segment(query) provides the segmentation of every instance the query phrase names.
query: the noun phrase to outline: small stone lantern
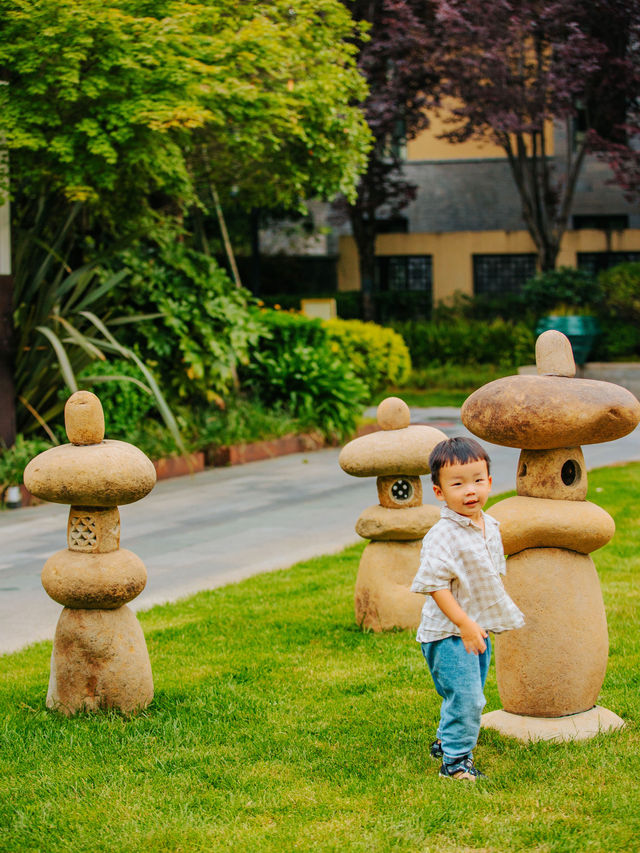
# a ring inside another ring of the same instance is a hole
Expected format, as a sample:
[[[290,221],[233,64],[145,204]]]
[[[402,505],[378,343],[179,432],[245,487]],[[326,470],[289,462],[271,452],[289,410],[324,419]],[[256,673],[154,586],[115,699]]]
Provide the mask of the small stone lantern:
[[[104,439],[104,417],[99,398],[86,390],[71,395],[65,406],[65,425],[70,444],[54,447],[35,457],[25,469],[24,480],[29,491],[44,500],[71,505],[67,531],[68,549],[61,550],[47,559],[42,572],[42,583],[49,596],[64,606],[55,632],[47,706],[70,715],[76,712],[112,708],[128,713],[147,707],[153,697],[153,678],[144,636],[134,613],[125,605],[142,591],[146,582],[146,567],[134,553],[119,548],[120,524],[118,505],[135,502],[150,492],[157,480],[153,464],[139,449],[125,442]]]
[[[355,616],[359,625],[377,632],[394,629],[417,628],[425,596],[409,591],[418,568],[422,539],[440,517],[439,507],[422,504],[422,487],[420,476],[429,473],[428,459],[433,448],[447,436],[439,430],[425,425],[410,425],[410,410],[400,398],[390,397],[381,402],[376,413],[380,431],[354,439],[342,449],[339,459],[340,466],[349,474],[360,477],[377,476],[379,504],[364,510],[356,524],[356,531],[361,537],[371,540],[362,554],[355,589]]]
[[[484,715],[482,724],[522,739],[580,739],[624,725],[617,715],[595,704],[605,676],[608,654],[608,632],[600,584],[590,553],[608,543],[615,531],[613,519],[601,508],[586,500],[587,476],[581,445],[614,440],[631,432],[640,420],[640,404],[628,390],[607,382],[574,378],[575,366],[570,343],[562,333],[551,330],[539,336],[536,346],[537,375],[510,376],[491,382],[473,393],[464,403],[461,414],[464,425],[483,440],[521,449],[517,472],[517,495],[495,504],[489,511],[499,521],[507,560],[506,589],[525,615],[525,627],[496,636],[496,674],[503,710]]]

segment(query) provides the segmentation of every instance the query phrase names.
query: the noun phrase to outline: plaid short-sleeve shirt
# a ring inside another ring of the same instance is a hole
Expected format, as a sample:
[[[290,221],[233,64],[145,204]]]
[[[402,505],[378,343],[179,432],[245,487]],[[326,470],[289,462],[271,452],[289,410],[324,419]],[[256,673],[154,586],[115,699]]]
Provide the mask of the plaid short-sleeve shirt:
[[[446,504],[441,511],[441,518],[427,533],[423,541],[419,569],[411,588],[412,592],[427,594],[417,635],[418,642],[430,642],[460,634],[459,628],[445,616],[429,593],[443,589],[449,589],[460,606],[481,628],[496,633],[524,626],[524,618],[522,613],[505,591],[500,575],[506,574],[506,565],[498,521],[484,513],[485,534],[467,518],[453,511]]]

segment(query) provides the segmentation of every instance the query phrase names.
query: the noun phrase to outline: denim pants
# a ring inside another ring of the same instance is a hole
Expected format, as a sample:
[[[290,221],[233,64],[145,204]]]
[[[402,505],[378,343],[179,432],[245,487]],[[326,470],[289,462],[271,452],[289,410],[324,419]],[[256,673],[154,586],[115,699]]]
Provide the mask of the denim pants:
[[[491,645],[489,637],[485,638],[486,650],[478,655],[466,651],[460,636],[451,636],[440,640],[421,644],[423,654],[429,667],[436,690],[442,698],[440,720],[436,736],[441,740],[445,763],[451,763],[456,759],[472,754],[478,738],[482,711],[486,702],[483,692],[491,656]]]

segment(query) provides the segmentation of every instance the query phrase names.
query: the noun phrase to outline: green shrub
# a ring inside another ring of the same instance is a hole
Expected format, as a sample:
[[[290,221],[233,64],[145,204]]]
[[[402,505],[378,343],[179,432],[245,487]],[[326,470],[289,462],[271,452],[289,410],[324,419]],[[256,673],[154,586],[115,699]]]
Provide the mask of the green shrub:
[[[523,288],[522,294],[526,303],[538,316],[548,314],[563,312],[574,309],[594,310],[600,303],[601,299],[599,283],[584,270],[568,267],[561,267],[557,269],[539,273],[527,281]]]
[[[173,401],[183,401],[197,406],[217,398],[234,387],[237,366],[247,360],[249,347],[258,338],[259,328],[253,313],[249,310],[250,293],[234,285],[212,258],[187,248],[181,244],[172,243],[164,246],[141,246],[137,252],[129,251],[121,256],[122,263],[132,271],[125,292],[118,294],[129,313],[145,315],[150,318],[136,324],[135,331],[126,330],[128,344],[135,347],[160,378],[162,387]]]
[[[411,360],[407,346],[400,334],[393,329],[357,320],[332,319],[324,323],[334,350],[350,365],[356,375],[366,383],[371,393],[375,393],[390,384],[401,385],[407,381],[411,370]]]
[[[636,323],[626,323],[615,317],[599,317],[600,332],[595,341],[588,360],[595,361],[618,361],[638,358],[640,354],[640,326]]]
[[[598,277],[598,281],[602,292],[603,305],[605,312],[628,322],[640,322],[640,262],[632,262],[618,265],[600,273]]]
[[[321,320],[309,318],[299,313],[264,308],[253,313],[260,328],[259,347],[262,352],[269,351],[275,353],[298,344],[311,347],[321,347],[327,344],[328,337]]]
[[[49,442],[39,439],[31,439],[27,440],[19,433],[12,448],[0,447],[0,492],[6,487],[12,485],[20,485],[23,481],[23,473],[26,465],[36,456],[53,445]]]
[[[516,365],[532,363],[534,359],[534,333],[525,323],[513,323],[498,318],[489,322],[451,315],[448,321],[432,322],[414,322],[394,324],[394,328],[401,334],[408,346],[415,369],[425,368],[435,364],[477,364]]]
[[[128,434],[154,409],[155,401],[152,395],[133,381],[128,381],[119,377],[130,377],[144,383],[144,378],[134,363],[124,360],[94,362],[85,368],[78,377],[82,386],[90,390],[100,398],[105,416],[105,428],[107,436],[111,438],[122,438],[128,440]],[[89,381],[86,377],[104,377],[104,381]]]
[[[251,351],[249,363],[240,370],[241,386],[267,406],[283,406],[306,428],[315,428],[328,437],[343,438],[353,432],[362,408],[368,397],[368,391],[364,382],[358,378],[348,364],[332,349],[327,331],[320,321],[293,314],[264,309],[260,315],[263,326],[263,335]]]
[[[225,400],[225,407],[214,406],[199,415],[194,424],[194,429],[197,435],[196,441],[199,448],[208,448],[273,439],[301,431],[298,423],[283,403],[267,407],[258,401],[237,395]]]

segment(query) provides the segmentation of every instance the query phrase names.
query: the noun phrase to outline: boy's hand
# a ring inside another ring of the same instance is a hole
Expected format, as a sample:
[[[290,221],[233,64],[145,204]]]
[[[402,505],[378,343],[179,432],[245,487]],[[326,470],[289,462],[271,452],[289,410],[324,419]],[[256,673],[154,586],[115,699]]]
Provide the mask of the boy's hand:
[[[467,616],[459,625],[462,640],[466,651],[477,655],[484,652],[487,648],[485,639],[488,635],[486,631],[479,626],[476,622]]]
[[[462,640],[466,651],[477,655],[486,651],[485,639],[489,634],[466,614],[457,602],[449,589],[443,589],[432,592],[431,595],[442,612],[459,628]]]

